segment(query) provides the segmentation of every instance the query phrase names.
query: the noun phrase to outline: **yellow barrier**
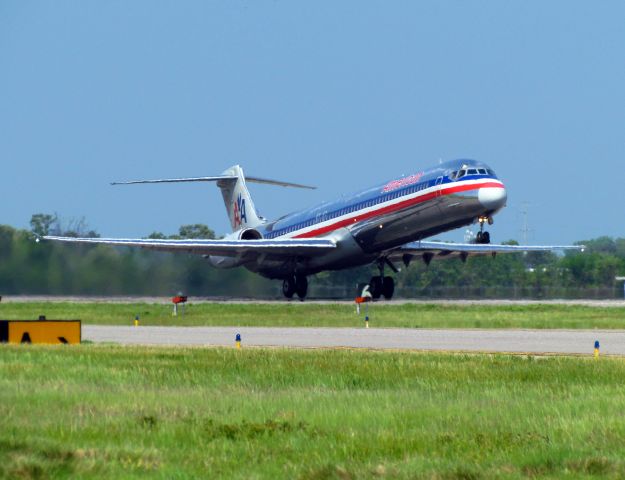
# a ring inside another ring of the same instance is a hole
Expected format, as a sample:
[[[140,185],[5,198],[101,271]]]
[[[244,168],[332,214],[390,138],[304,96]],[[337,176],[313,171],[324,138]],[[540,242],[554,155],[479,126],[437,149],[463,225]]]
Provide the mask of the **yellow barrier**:
[[[79,344],[81,341],[81,320],[39,320],[35,321],[21,320],[0,320],[0,342],[19,343],[62,344]]]

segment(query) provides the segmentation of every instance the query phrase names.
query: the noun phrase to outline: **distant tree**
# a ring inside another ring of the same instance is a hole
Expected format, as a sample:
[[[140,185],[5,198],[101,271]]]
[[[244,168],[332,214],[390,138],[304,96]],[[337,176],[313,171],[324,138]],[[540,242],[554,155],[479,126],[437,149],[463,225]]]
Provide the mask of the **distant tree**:
[[[179,228],[179,233],[178,238],[191,239],[215,239],[215,232],[207,226],[203,224],[191,224],[189,225],[184,225]]]
[[[595,239],[587,240],[580,242],[578,242],[586,246],[586,251],[589,253],[594,253],[615,254],[617,251],[617,245],[614,239],[610,237],[606,236],[602,236]]]
[[[625,260],[625,238],[617,238],[615,241],[615,247],[616,253],[615,251],[616,256],[624,260]]]
[[[42,237],[50,234],[52,227],[58,223],[58,218],[56,214],[53,215],[49,214],[38,213],[31,216],[30,224],[32,233],[38,237]]]
[[[64,222],[57,220],[58,225],[58,229],[61,235],[69,237],[83,237],[96,238],[100,236],[94,229],[90,229],[86,220],[84,216],[77,218],[72,218],[69,220]]]
[[[33,242],[33,235],[53,235],[97,236],[84,219],[63,220],[57,215],[39,213],[32,216],[29,230],[21,230],[0,224],[0,294],[115,294],[168,295],[178,291],[193,295],[225,295],[274,296],[279,289],[278,283],[258,276],[244,269],[220,270],[211,269],[201,256],[174,254],[141,249],[119,248],[106,245],[68,245],[52,242]],[[395,275],[388,268],[385,274],[394,276],[398,287],[408,295],[473,295],[504,296],[513,291],[536,296],[560,295],[564,290],[593,287],[613,288],[615,275],[625,275],[625,238],[600,237],[580,242],[588,247],[584,253],[569,251],[564,256],[537,252],[524,255],[470,256],[465,263],[458,259],[434,259],[429,266],[416,257],[407,269],[401,262],[394,262],[402,270]],[[374,264],[348,270],[319,273],[312,282],[331,293],[336,286],[338,292],[353,292],[356,285],[379,273]],[[182,225],[176,238],[215,238],[214,232],[204,224]],[[160,232],[152,232],[148,238],[169,238]]]

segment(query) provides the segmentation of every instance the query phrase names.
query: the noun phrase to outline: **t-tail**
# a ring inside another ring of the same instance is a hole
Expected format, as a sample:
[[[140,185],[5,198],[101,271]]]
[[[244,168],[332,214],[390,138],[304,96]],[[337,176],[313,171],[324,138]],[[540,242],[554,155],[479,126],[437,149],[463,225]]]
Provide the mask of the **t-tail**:
[[[245,182],[266,184],[289,187],[312,189],[317,187],[256,177],[245,177],[242,168],[237,164],[225,170],[220,176],[148,180],[140,180],[121,182],[113,182],[112,185],[121,185],[155,183],[205,182],[215,182],[221,191],[230,222],[233,231],[257,227],[265,221],[259,214],[254,205]]]

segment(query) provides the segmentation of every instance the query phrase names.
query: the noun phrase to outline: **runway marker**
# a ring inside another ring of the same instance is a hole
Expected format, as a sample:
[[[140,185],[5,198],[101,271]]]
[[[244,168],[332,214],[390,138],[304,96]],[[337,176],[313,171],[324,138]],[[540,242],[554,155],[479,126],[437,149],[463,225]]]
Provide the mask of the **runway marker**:
[[[239,349],[241,348],[241,336],[239,332],[237,332],[235,338],[235,340],[236,348]]]
[[[140,326],[139,325],[140,316],[137,314],[134,321],[134,326],[136,327]]]
[[[366,285],[359,296],[355,298],[356,307],[356,311],[359,316],[361,312],[361,310],[360,305],[363,303],[367,304],[365,303],[372,301],[372,296],[370,292],[369,291],[369,285]],[[366,313],[368,313],[368,305],[366,305]]]
[[[596,340],[594,344],[594,358],[599,358],[599,354],[600,344],[598,340]]]
[[[172,299],[173,307],[173,311],[172,316],[177,316],[178,314],[178,305],[181,305],[182,310],[182,314],[184,317],[184,310],[185,310],[184,306],[187,301],[188,297],[179,292],[179,294],[173,297]]]

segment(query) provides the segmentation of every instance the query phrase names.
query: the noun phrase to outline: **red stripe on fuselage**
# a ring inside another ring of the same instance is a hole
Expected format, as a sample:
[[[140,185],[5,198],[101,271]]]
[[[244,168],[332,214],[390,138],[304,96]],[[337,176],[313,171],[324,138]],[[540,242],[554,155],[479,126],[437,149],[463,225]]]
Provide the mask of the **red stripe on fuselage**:
[[[483,183],[458,185],[427,193],[417,197],[404,200],[394,204],[386,206],[376,210],[359,214],[354,216],[314,230],[293,236],[292,238],[308,238],[326,234],[343,227],[349,226],[364,220],[394,212],[435,198],[439,196],[447,195],[482,188],[504,188],[503,183],[491,182],[485,182]]]

